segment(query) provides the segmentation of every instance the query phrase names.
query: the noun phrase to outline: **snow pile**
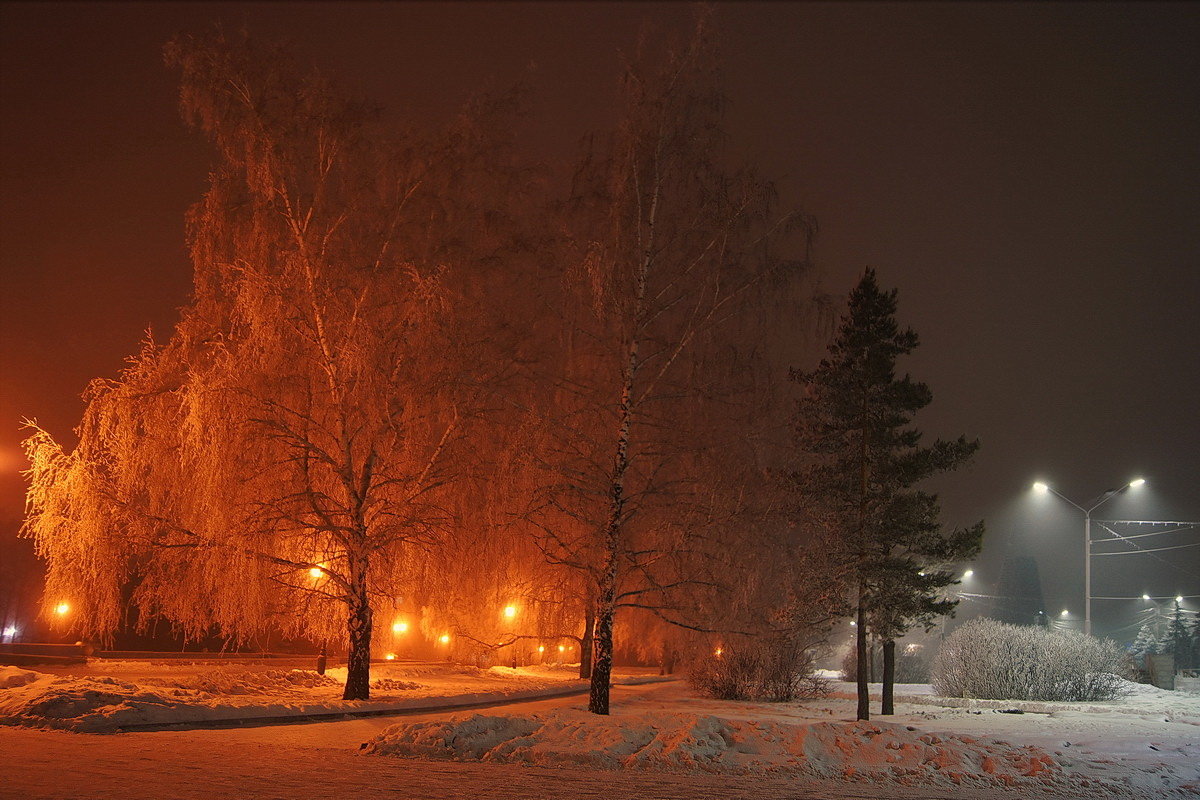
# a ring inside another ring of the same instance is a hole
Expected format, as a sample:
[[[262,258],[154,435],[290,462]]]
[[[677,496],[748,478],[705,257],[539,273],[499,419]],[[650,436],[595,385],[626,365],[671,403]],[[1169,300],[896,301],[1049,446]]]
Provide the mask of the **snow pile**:
[[[22,669],[12,666],[0,666],[0,689],[5,689],[19,687],[36,680],[41,677],[40,673]]]
[[[684,713],[645,713],[631,716],[601,717],[574,709],[526,717],[515,716],[455,715],[443,721],[395,724],[362,747],[370,754],[560,766],[586,766],[610,769],[649,769],[744,774],[800,774],[924,785],[958,785],[1017,786],[1034,782],[1051,786],[1063,780],[1062,767],[1043,749],[953,735],[935,735],[900,725],[859,722],[823,722],[794,725],[771,721],[753,721]]]
[[[143,665],[141,675],[129,663],[118,667],[98,662],[80,668],[81,674],[56,675],[11,668],[0,670],[0,723],[93,732],[140,727],[300,717],[322,718],[362,712],[401,711],[491,703],[585,691],[588,683],[570,679],[566,673],[533,674],[517,669],[490,670],[434,664],[378,666],[370,701],[341,700],[346,668],[329,669],[325,676],[306,670],[193,665]],[[617,682],[641,682],[657,678],[622,676]],[[420,684],[406,679],[416,673],[422,675]]]
[[[385,691],[414,691],[423,688],[422,684],[414,682],[385,677],[374,680],[370,684],[372,690]]]
[[[262,694],[293,691],[318,687],[341,687],[343,683],[330,676],[306,670],[269,669],[256,671],[252,670],[231,671],[215,670],[199,675],[167,680],[162,679],[152,680],[156,684],[183,689],[190,689],[203,693],[217,695],[239,695]]]

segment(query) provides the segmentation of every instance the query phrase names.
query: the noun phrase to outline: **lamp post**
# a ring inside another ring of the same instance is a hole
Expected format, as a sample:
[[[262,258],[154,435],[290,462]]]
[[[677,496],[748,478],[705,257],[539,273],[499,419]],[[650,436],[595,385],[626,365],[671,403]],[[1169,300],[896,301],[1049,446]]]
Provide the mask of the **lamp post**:
[[[1076,503],[1043,482],[1037,482],[1033,484],[1033,489],[1040,493],[1050,492],[1084,513],[1084,554],[1085,576],[1084,599],[1084,633],[1090,636],[1092,631],[1091,620],[1091,513],[1109,500],[1128,489],[1139,487],[1145,483],[1144,479],[1138,478],[1119,488],[1106,491],[1094,504],[1087,508]]]

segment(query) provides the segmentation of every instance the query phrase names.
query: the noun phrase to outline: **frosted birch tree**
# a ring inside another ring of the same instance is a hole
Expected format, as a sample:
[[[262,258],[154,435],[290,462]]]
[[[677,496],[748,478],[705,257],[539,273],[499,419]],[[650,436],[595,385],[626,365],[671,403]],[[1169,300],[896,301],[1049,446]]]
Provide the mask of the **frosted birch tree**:
[[[243,639],[268,626],[319,637],[344,631],[348,650],[347,700],[367,698],[374,610],[414,588],[426,550],[454,523],[453,486],[467,470],[460,446],[469,433],[488,379],[464,350],[464,329],[451,286],[470,283],[447,264],[451,200],[432,191],[437,173],[463,169],[438,163],[438,151],[381,130],[369,108],[345,98],[317,73],[296,67],[286,53],[216,34],[175,39],[166,49],[167,63],[180,71],[182,113],[214,146],[217,158],[205,197],[188,212],[188,237],[195,274],[194,297],[168,343],[148,342],[118,379],[92,382],[76,448],[67,450],[40,428],[26,442],[32,465],[26,528],[48,563],[47,597],[70,597],[80,628],[102,634],[113,629],[120,613],[120,588],[131,583],[143,619],[163,616],[194,637],[216,626],[226,635]]]
[[[561,359],[550,383],[553,400],[542,414],[538,445],[530,448],[537,478],[529,518],[546,561],[583,574],[595,606],[594,655],[589,710],[608,714],[615,614],[622,608],[638,608],[677,625],[689,625],[689,612],[712,602],[731,543],[748,532],[738,528],[742,465],[753,462],[752,421],[760,352],[748,330],[762,334],[755,301],[788,281],[799,265],[782,257],[780,248],[797,229],[795,216],[775,215],[772,187],[723,163],[722,105],[708,31],[702,25],[694,39],[655,64],[638,58],[625,68],[622,83],[624,110],[611,136],[591,143],[578,167],[573,192],[564,209],[569,270],[564,279]]]

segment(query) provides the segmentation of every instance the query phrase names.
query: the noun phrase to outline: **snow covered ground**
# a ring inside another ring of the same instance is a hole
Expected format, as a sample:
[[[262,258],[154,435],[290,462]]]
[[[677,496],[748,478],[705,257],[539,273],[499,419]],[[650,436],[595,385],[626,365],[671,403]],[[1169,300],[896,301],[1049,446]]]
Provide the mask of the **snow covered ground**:
[[[83,670],[56,670],[57,675],[0,667],[0,774],[0,798],[82,798],[365,797],[379,794],[415,798],[488,797],[729,798],[1130,798],[1134,799],[1200,797],[1200,696],[1135,686],[1130,697],[1107,703],[1030,703],[959,700],[933,697],[928,686],[898,686],[896,716],[856,724],[851,685],[835,684],[835,695],[819,701],[783,705],[700,700],[683,682],[617,687],[612,717],[586,715],[583,696],[526,702],[471,711],[430,711],[400,718],[383,717],[207,730],[163,730],[100,736],[63,731],[112,730],[112,723],[220,718],[221,713],[259,716],[266,709],[294,718],[310,708],[360,709],[337,699],[340,689],[310,673],[281,672],[278,665],[147,665],[143,662],[101,662]],[[476,670],[443,664],[384,664],[374,677],[385,681],[369,705],[430,704],[558,692],[575,684],[568,669]]]
[[[81,732],[106,732],[155,726],[389,712],[435,707],[467,706],[586,690],[587,682],[577,680],[577,666],[494,667],[487,669],[443,663],[399,662],[373,665],[371,701],[341,701],[346,669],[333,667],[322,676],[311,670],[282,667],[277,663],[233,664],[206,662],[146,662],[91,659],[86,666],[53,668],[43,671],[14,667],[0,667],[0,723],[56,728]],[[651,670],[628,670],[616,676],[619,683],[634,683],[658,680]]]
[[[928,686],[898,686],[896,715],[855,723],[852,686],[841,683],[832,698],[801,704],[768,704],[699,700],[679,685],[639,696],[620,714],[599,720],[575,708],[528,716],[516,708],[496,713],[462,713],[429,722],[403,722],[386,729],[363,748],[368,754],[542,765],[750,775],[837,778],[875,786],[1002,789],[1012,798],[1045,793],[1082,797],[1105,796],[1149,798],[1200,796],[1200,698],[1131,684],[1129,697],[1106,703],[1040,703],[960,700],[933,697]]]

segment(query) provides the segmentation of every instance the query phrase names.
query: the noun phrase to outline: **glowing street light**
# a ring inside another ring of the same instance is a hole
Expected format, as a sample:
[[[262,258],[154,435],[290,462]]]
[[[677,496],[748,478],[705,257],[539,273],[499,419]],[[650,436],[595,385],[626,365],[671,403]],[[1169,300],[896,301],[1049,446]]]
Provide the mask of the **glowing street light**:
[[[385,655],[385,659],[389,661],[392,661],[396,659],[396,655],[393,653],[388,653]]]
[[[517,608],[513,605],[509,605],[504,608],[503,613],[506,618],[511,619],[515,617],[517,613]]]
[[[55,613],[61,616],[66,615],[70,610],[70,606],[67,602],[63,602],[58,604],[55,608]]]
[[[1151,598],[1149,594],[1147,593],[1143,593],[1142,598],[1144,600],[1149,601]]]
[[[1177,595],[1175,599],[1175,603],[1180,605],[1183,601],[1183,597],[1181,595]]]
[[[972,569],[967,569],[963,574],[963,579],[968,579],[972,577],[974,573]]]
[[[444,634],[439,638],[439,642],[444,645],[449,644],[450,640],[449,634]]]
[[[1085,567],[1084,594],[1084,633],[1091,636],[1091,601],[1092,597],[1091,586],[1091,513],[1109,500],[1128,489],[1140,487],[1146,483],[1145,478],[1137,478],[1119,488],[1107,490],[1091,507],[1085,508],[1043,482],[1035,482],[1031,488],[1040,494],[1052,493],[1084,513],[1084,563]],[[1066,616],[1065,610],[1062,616]]]
[[[1060,614],[1061,617],[1065,618],[1069,616],[1069,612],[1068,609],[1063,609]]]
[[[323,570],[319,567],[313,567],[309,569],[309,576],[315,579],[320,578],[324,574]]]
[[[392,625],[392,629],[394,633],[398,634],[402,634],[408,631],[408,623],[403,621],[397,621]]]

